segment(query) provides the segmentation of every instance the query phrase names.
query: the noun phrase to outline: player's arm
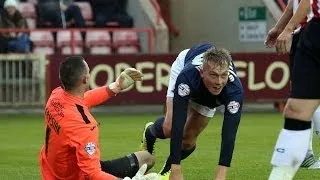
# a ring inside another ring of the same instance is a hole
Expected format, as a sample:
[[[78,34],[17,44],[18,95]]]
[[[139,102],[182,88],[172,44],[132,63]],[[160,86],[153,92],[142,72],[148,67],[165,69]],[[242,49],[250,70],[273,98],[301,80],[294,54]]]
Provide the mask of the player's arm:
[[[182,143],[184,127],[186,122],[187,116],[189,99],[192,92],[192,87],[187,78],[184,74],[180,74],[177,79],[175,86],[173,101],[173,108],[172,123],[171,134],[170,151],[170,155],[172,159],[172,164],[175,165],[179,165],[181,160],[181,156],[180,155]]]
[[[87,91],[84,95],[84,101],[86,106],[90,108],[98,105],[109,99],[111,97],[117,95],[107,86],[103,86]]]
[[[70,135],[71,142],[71,146],[75,148],[77,161],[77,165],[79,166],[80,170],[80,179],[85,179],[98,180],[102,179],[109,180],[116,180],[120,179],[110,174],[106,173],[101,170],[100,159],[100,152],[99,148],[98,137],[96,133],[97,129],[90,130],[90,127],[89,127],[84,126],[74,131]]]
[[[298,8],[283,31],[278,37],[276,41],[276,50],[278,53],[279,54],[284,54],[288,52],[288,46],[287,46],[291,37],[292,37],[292,33],[297,26],[307,15],[309,11],[310,7],[310,1],[308,0],[301,0],[298,6]]]
[[[225,179],[227,174],[227,171],[230,166],[232,159],[235,144],[236,136],[241,117],[241,113],[243,101],[243,92],[244,91],[240,90],[239,91],[229,98],[228,97],[225,101],[225,106],[224,119],[222,128],[221,145],[219,163],[216,174],[216,179]]]
[[[84,98],[85,105],[90,108],[91,107],[96,106],[102,103],[111,97],[114,96],[134,84],[135,81],[141,81],[143,76],[143,74],[139,71],[133,68],[127,68],[117,77],[116,81],[112,83],[108,86],[106,86],[94,89],[86,92]]]
[[[280,18],[277,22],[275,26],[274,27],[270,29],[264,43],[266,46],[266,47],[270,48],[274,46],[277,38],[279,35],[284,29],[286,25],[287,25],[293,14],[293,0],[289,0],[287,5],[283,13]]]
[[[291,32],[296,28],[299,23],[303,21],[303,20],[308,14],[310,10],[310,0],[301,0],[298,6],[298,8],[296,12],[291,18],[288,24],[286,25],[285,30],[291,31]]]
[[[293,0],[289,0],[287,5],[283,13],[280,18],[277,22],[275,26],[275,28],[276,28],[282,31],[288,23],[293,15]]]

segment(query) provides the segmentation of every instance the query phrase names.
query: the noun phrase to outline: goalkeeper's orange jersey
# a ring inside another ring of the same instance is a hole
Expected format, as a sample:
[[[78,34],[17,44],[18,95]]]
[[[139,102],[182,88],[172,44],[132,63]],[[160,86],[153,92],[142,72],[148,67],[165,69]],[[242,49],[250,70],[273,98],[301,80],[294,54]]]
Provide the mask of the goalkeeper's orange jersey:
[[[106,87],[97,88],[86,92],[84,98],[73,96],[64,91],[61,87],[57,87],[51,94],[46,105],[45,112],[45,118],[46,132],[45,143],[40,152],[40,166],[42,179],[49,180],[94,180],[96,179],[113,180],[118,178],[106,173],[101,170],[100,162],[99,133],[98,123],[91,114],[88,108],[92,107],[101,103],[114,94]]]

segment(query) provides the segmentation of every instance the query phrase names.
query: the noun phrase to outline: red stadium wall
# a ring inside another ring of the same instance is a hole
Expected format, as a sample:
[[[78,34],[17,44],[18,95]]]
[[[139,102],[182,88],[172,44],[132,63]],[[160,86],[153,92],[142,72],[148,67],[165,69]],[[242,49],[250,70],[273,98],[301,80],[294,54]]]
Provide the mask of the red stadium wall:
[[[137,82],[134,87],[130,88],[126,93],[119,94],[116,98],[112,98],[107,104],[109,105],[134,104],[161,104],[165,102],[166,91],[171,64],[175,58],[177,54],[166,54],[164,55],[124,55],[102,56],[84,56],[88,63],[91,70],[91,79],[90,84],[91,88],[104,85],[113,82],[120,72],[127,67],[134,67],[142,71],[145,75],[143,83]],[[287,56],[280,56],[270,53],[238,53],[233,55],[234,62],[239,76],[243,84],[245,91],[245,97],[247,101],[274,101],[286,99],[289,91],[289,62]],[[59,85],[58,72],[59,63],[67,56],[49,56],[50,61],[47,75],[48,93]]]

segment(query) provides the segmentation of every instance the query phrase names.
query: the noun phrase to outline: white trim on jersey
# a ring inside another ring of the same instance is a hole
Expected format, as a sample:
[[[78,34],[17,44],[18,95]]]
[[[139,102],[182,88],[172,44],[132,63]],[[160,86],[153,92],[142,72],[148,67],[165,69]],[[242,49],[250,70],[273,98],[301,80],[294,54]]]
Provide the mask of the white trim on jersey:
[[[233,72],[230,68],[229,71],[229,72],[235,76],[236,78],[237,76],[234,71]]]
[[[320,18],[320,0],[310,0],[311,6],[311,11],[308,15],[308,21],[307,19],[308,23],[311,19],[316,18]]]
[[[309,14],[313,12],[312,11],[310,8],[310,11],[307,16],[307,17],[302,20],[304,21],[301,21],[294,31],[293,33],[295,34],[299,32],[301,29],[301,27],[305,26],[307,23],[309,19]],[[293,14],[295,14],[298,8],[298,6],[301,0],[294,0],[293,3]]]

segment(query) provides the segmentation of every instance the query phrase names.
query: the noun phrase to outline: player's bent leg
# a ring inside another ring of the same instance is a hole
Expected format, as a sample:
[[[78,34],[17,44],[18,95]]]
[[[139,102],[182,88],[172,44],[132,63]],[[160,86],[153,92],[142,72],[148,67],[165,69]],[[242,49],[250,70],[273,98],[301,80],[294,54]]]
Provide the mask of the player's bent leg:
[[[139,169],[139,163],[137,158],[135,154],[131,154],[121,158],[117,158],[117,159],[105,161],[100,161],[102,171],[106,172],[113,175],[117,177],[123,178],[127,176],[129,177],[133,177]]]
[[[147,150],[149,153],[154,154],[154,146],[157,138],[162,139],[164,139],[170,137],[171,132],[172,112],[172,97],[168,97],[167,99],[166,106],[167,108],[165,117],[161,117],[157,119],[154,123],[150,122],[146,124],[143,132],[142,139],[140,147],[140,150]]]
[[[163,124],[163,132],[165,137],[170,137],[171,135],[172,121],[173,105],[173,97],[167,97],[166,102],[166,111],[165,120]]]
[[[296,119],[303,121],[311,121],[312,116],[314,112],[318,106],[320,101],[317,99],[303,99],[289,98],[286,104],[284,111],[284,116],[289,118]]]
[[[273,169],[270,175],[269,180],[273,180],[282,179],[284,180],[293,178],[298,168],[301,164],[305,157],[308,148],[310,135],[311,135],[311,123],[310,119],[313,113],[314,109],[318,106],[319,102],[318,100],[310,100],[289,98],[284,111],[285,121],[284,129],[280,133],[276,144],[271,162]]]
[[[191,108],[189,108],[187,121],[185,126],[184,131],[182,146],[182,150],[184,150],[193,149],[196,145],[196,141],[198,137],[203,131],[207,126],[209,122],[209,117],[213,117],[211,116],[203,115],[201,114],[196,110],[192,108],[192,105]]]
[[[106,172],[118,177],[123,178],[127,176],[130,177],[136,176],[135,175],[139,169],[143,164],[147,164],[148,165],[148,169],[152,168],[154,164],[154,160],[152,155],[149,153],[145,151],[139,151],[117,159],[106,161],[100,161],[102,171]]]
[[[139,151],[134,153],[137,158],[139,165],[139,169],[143,164],[147,164],[148,168],[148,170],[152,168],[154,166],[155,162],[154,158],[149,152],[145,151]]]
[[[197,138],[200,134],[207,126],[209,121],[209,117],[212,117],[214,113],[211,112],[208,116],[208,113],[205,113],[206,116],[205,116],[201,114],[191,106],[189,106],[188,111],[188,115],[185,127],[184,128],[184,132],[182,145],[181,156],[181,160],[185,159],[193,153],[196,147],[196,142]],[[164,179],[170,175],[171,162],[171,158],[170,155],[160,172],[160,174],[163,178]]]

